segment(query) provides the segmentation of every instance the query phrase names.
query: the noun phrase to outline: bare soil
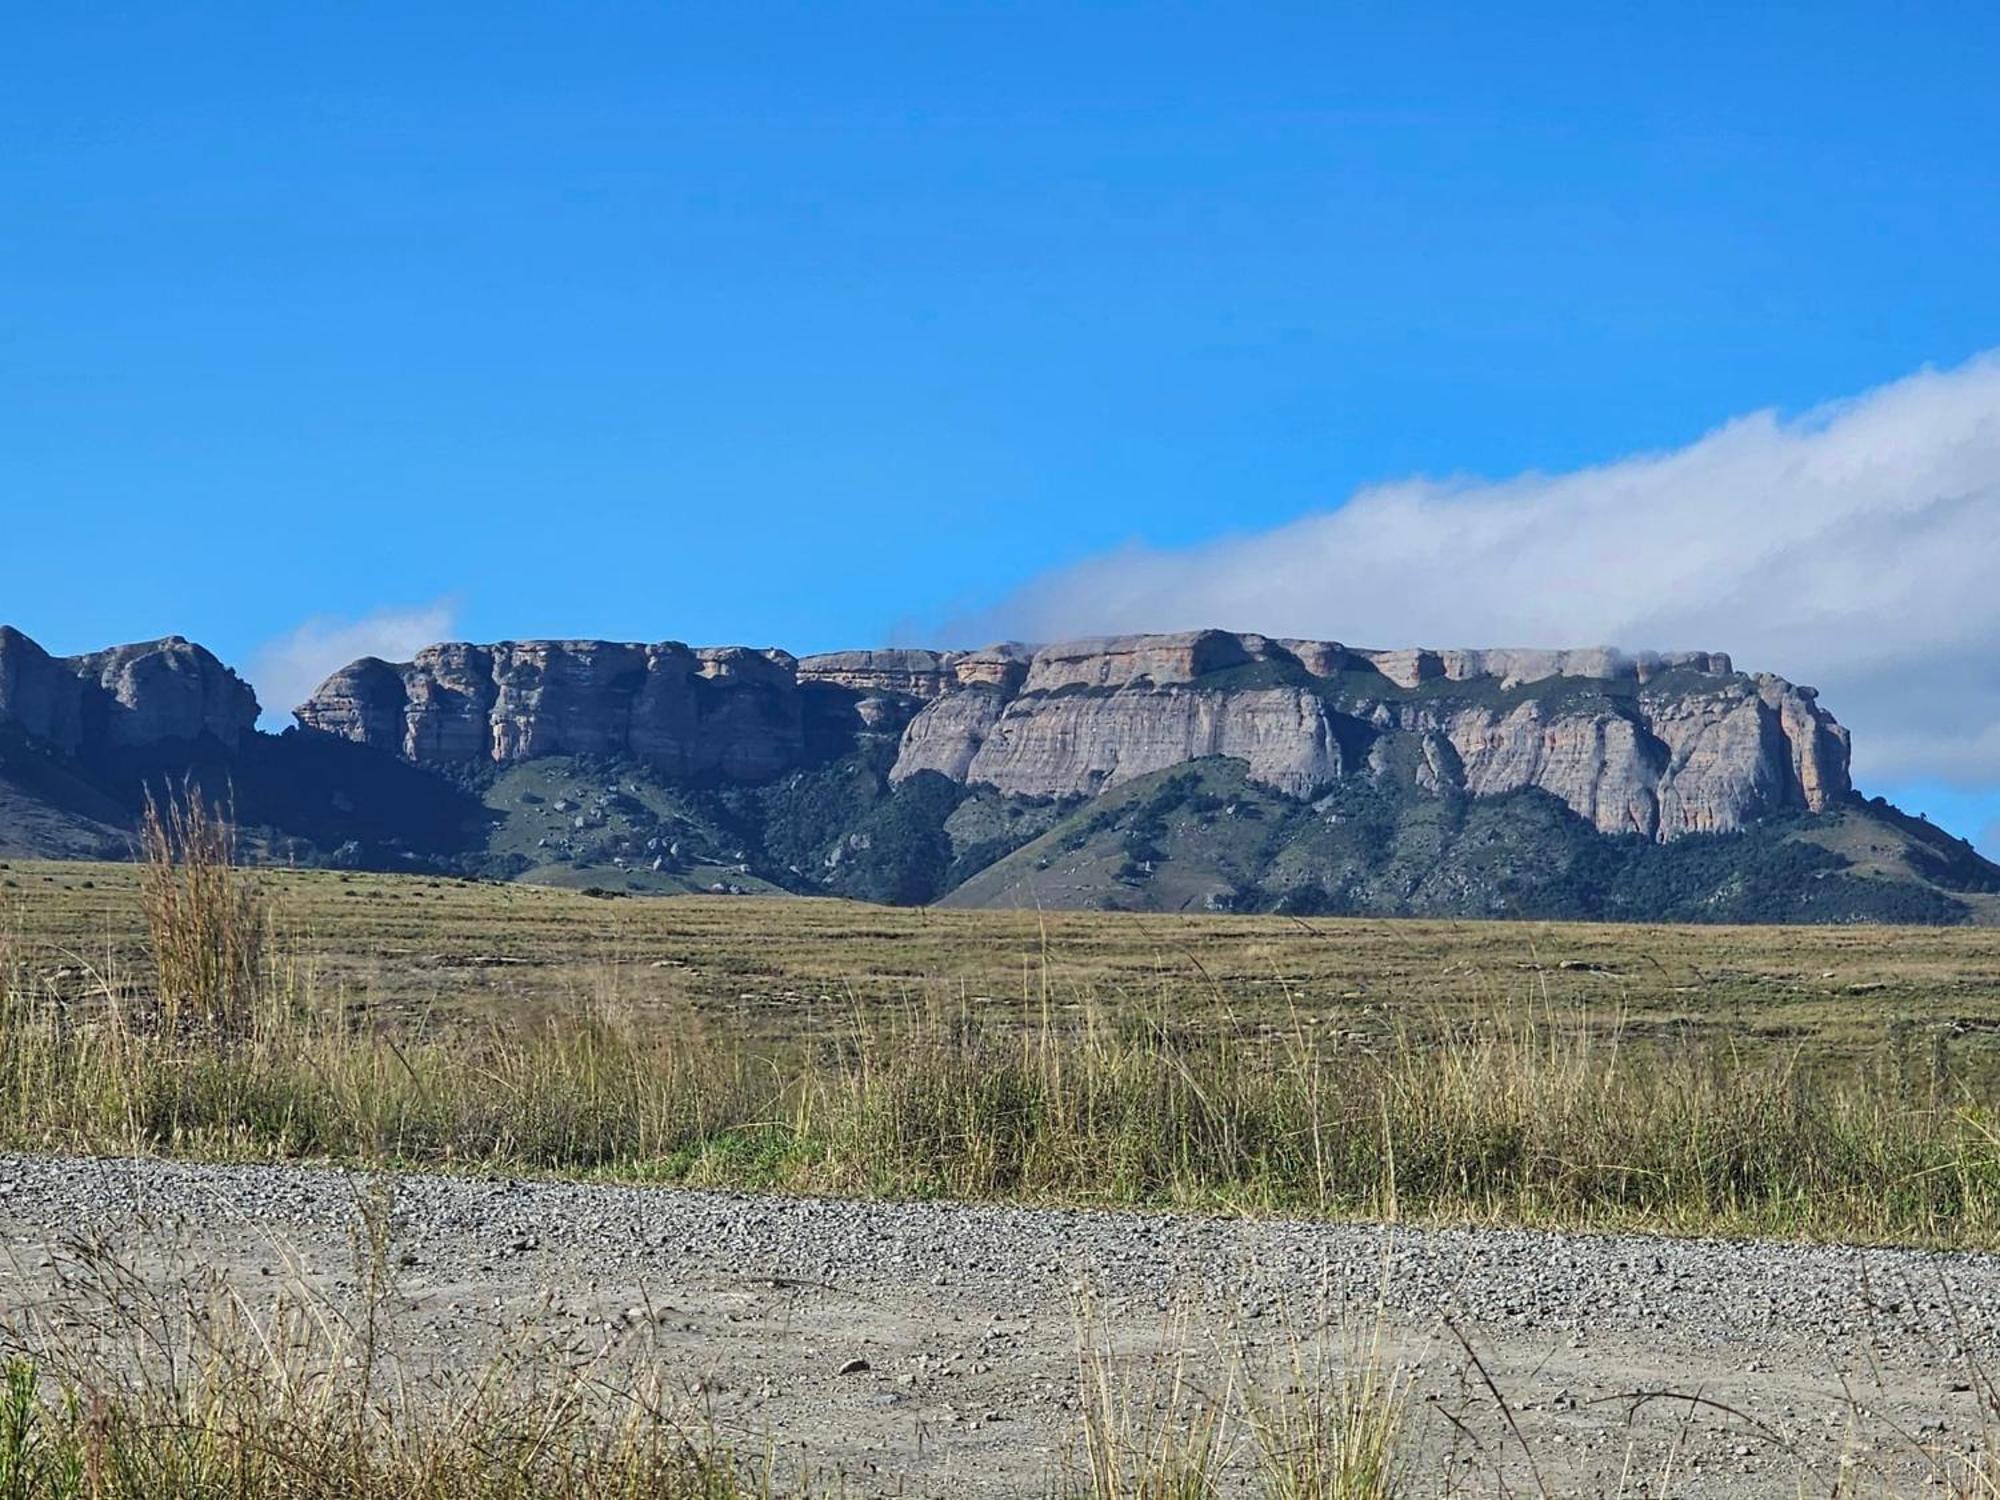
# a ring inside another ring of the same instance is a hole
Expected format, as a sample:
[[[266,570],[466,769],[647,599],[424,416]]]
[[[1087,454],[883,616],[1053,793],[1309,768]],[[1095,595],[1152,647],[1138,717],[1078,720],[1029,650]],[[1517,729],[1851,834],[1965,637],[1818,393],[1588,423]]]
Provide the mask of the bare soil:
[[[2000,1257],[1760,1243],[1299,1223],[1174,1215],[781,1199],[658,1189],[409,1174],[387,1182],[326,1168],[0,1157],[0,1301],[11,1338],[79,1315],[68,1274],[87,1243],[162,1288],[213,1270],[254,1302],[297,1278],[340,1305],[360,1298],[356,1225],[371,1192],[390,1195],[390,1346],[409,1368],[467,1367],[526,1336],[616,1368],[640,1364],[669,1371],[693,1422],[778,1459],[780,1471],[836,1478],[847,1495],[1044,1496],[1059,1490],[1080,1429],[1079,1343],[1113,1347],[1130,1418],[1151,1419],[1155,1377],[1180,1368],[1201,1392],[1276,1391],[1367,1358],[1401,1366],[1410,1382],[1405,1444],[1413,1493],[1690,1496],[1933,1494],[1939,1466],[1989,1433],[1982,1373],[2000,1353]],[[1245,1433],[1233,1449],[1246,1475],[1255,1449]]]

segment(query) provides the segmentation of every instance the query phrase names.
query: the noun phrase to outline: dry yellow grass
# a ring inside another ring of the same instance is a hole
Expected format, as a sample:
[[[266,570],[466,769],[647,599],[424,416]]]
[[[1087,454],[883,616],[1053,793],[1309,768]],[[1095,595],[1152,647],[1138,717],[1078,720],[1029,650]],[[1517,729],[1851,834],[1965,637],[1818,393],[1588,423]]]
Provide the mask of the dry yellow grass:
[[[838,1030],[862,1015],[939,1005],[1000,1023],[1047,1004],[1058,1017],[1094,1005],[1162,1011],[1196,1027],[1228,1017],[1321,1027],[1326,1035],[1384,1038],[1398,1025],[1449,1025],[1531,1005],[1592,1017],[1631,1038],[1670,1035],[1831,1055],[1874,1049],[1892,1029],[1918,1040],[1948,1038],[1964,1059],[2000,1049],[2000,929],[1751,928],[1063,913],[977,913],[878,908],[833,901],[704,897],[606,900],[545,888],[380,875],[271,871],[259,875],[284,951],[314,967],[319,988],[373,1013],[533,1022],[614,988],[622,1008],[682,1023],[690,1013],[769,1037]],[[138,868],[129,865],[0,864],[0,933],[12,933],[37,982],[79,994],[108,980],[135,993],[151,988]]]
[[[0,1140],[20,1147],[480,1165],[810,1191],[1212,1206],[1325,1214],[1770,1233],[1983,1246],[2000,1243],[2000,1134],[1990,1106],[1996,934],[1878,929],[1787,930],[948,914],[803,901],[605,899],[512,885],[230,869],[226,827],[192,806],[157,821],[154,860],[143,868],[57,866],[7,870]]]

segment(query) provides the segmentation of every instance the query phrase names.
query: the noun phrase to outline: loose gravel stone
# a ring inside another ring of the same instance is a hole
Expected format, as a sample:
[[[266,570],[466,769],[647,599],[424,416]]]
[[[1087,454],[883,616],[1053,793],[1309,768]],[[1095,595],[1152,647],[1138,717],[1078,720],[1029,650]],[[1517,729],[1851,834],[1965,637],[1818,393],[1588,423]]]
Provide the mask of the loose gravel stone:
[[[165,1277],[199,1258],[246,1278],[272,1275],[275,1244],[329,1285],[340,1280],[361,1205],[381,1195],[417,1346],[463,1362],[504,1322],[536,1314],[643,1343],[649,1361],[685,1361],[689,1384],[746,1431],[788,1440],[851,1476],[890,1476],[910,1494],[1046,1494],[1049,1465],[1072,1433],[1078,1341],[1107,1337],[1128,1353],[1278,1367],[1324,1345],[1343,1364],[1371,1349],[1404,1365],[1412,1385],[1411,1450],[1424,1464],[1458,1464],[1461,1426],[1489,1434],[1475,1464],[1516,1465],[1486,1378],[1505,1392],[1541,1467],[1570,1474],[1556,1493],[1591,1493],[1677,1443],[1675,1495],[1796,1495],[1802,1468],[1837,1469],[1842,1456],[1917,1488],[1930,1461],[1908,1434],[1932,1432],[1940,1452],[1981,1428],[1978,1372],[2000,1360],[2000,1258],[1988,1255],[1503,1230],[1440,1230],[1165,1214],[776,1198],[746,1194],[410,1174],[382,1180],[338,1169],[0,1156],[0,1226],[13,1250],[0,1283],[10,1306],[56,1296],[48,1264],[68,1241],[93,1232],[152,1250],[148,1273]],[[885,1370],[902,1401],[856,1396],[850,1376]],[[1665,1399],[1698,1392],[1717,1409]]]

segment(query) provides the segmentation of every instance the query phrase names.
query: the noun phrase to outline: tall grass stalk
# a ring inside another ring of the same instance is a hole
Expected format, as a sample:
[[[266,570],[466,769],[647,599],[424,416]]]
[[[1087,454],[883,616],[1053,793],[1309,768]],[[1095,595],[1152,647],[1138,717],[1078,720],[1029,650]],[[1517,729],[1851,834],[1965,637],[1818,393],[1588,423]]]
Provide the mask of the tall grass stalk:
[[[175,1035],[193,1031],[217,1038],[236,1038],[250,1031],[263,988],[268,914],[254,876],[236,866],[236,835],[224,810],[210,802],[191,782],[161,802],[149,788],[140,827],[141,901],[150,937],[162,1030]]]
[[[1294,1342],[1289,1377],[1280,1395],[1260,1395],[1253,1385],[1247,1402],[1268,1500],[1396,1500],[1403,1492],[1401,1447],[1409,1384],[1408,1370],[1385,1355],[1379,1321],[1373,1343],[1358,1349],[1344,1367],[1335,1367],[1323,1342]]]
[[[1077,1380],[1081,1418],[1078,1439],[1079,1474],[1071,1488],[1076,1500],[1209,1500],[1219,1494],[1234,1455],[1233,1391],[1202,1391],[1194,1377],[1187,1325],[1182,1319],[1169,1328],[1165,1360],[1121,1359],[1111,1333],[1087,1299],[1078,1312]]]
[[[1216,1348],[1209,1363],[1221,1367],[1220,1378],[1205,1378],[1185,1313],[1174,1313],[1155,1352],[1124,1350],[1088,1296],[1078,1312],[1079,1471],[1069,1490],[1079,1500],[1206,1500],[1228,1494],[1263,1500],[1397,1500],[1401,1496],[1407,1371],[1384,1348],[1384,1326],[1378,1318],[1373,1341],[1352,1348],[1345,1364],[1337,1362],[1320,1331],[1292,1329],[1271,1344],[1284,1356],[1275,1369],[1253,1368],[1254,1339]]]

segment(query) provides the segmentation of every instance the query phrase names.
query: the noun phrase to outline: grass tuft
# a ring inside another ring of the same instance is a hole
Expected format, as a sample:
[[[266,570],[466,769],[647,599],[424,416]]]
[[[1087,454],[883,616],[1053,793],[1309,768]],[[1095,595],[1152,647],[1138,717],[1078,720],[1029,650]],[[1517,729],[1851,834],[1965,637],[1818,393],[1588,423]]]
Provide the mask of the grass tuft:
[[[235,833],[224,810],[212,804],[191,782],[161,803],[149,788],[140,827],[141,901],[150,937],[161,1028],[172,1036],[194,1031],[218,1040],[245,1036],[253,1024],[264,978],[268,915],[254,877],[235,865]]]

